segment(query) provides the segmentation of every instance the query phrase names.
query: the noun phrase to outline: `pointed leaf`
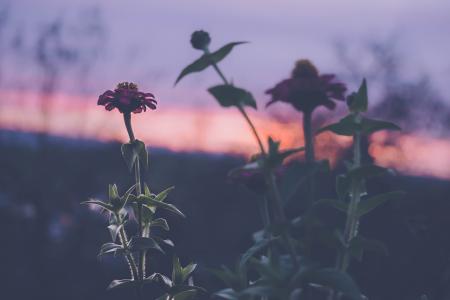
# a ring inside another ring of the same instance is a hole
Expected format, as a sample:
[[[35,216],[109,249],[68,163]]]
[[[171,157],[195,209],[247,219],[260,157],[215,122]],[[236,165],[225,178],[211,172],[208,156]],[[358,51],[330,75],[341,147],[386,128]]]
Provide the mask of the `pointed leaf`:
[[[123,248],[121,245],[110,242],[109,242],[102,245],[100,251],[98,255],[99,257],[105,254],[111,253],[115,253],[118,250]]]
[[[271,242],[271,240],[269,239],[263,239],[257,242],[251,247],[242,255],[240,260],[239,263],[241,266],[246,264],[248,260],[260,251],[261,251],[267,247]]]
[[[332,207],[342,212],[347,213],[348,205],[344,202],[334,199],[321,199],[316,202],[315,201],[315,205],[327,205]]]
[[[160,227],[167,231],[169,231],[169,226],[166,220],[162,218],[158,218],[151,222],[151,226],[158,227]]]
[[[111,204],[106,203],[99,200],[98,200],[90,199],[92,200],[85,201],[80,204],[91,204],[99,206],[108,211],[113,212],[113,208]]]
[[[187,290],[176,294],[173,296],[173,300],[184,300],[195,299],[192,297],[196,296],[197,292],[196,290]]]
[[[119,280],[113,280],[108,287],[107,290],[110,290],[114,288],[123,287],[130,287],[135,284],[134,283],[132,279],[123,279]]]
[[[131,143],[127,143],[122,145],[121,148],[122,155],[130,171],[131,171],[136,161],[136,159],[139,159],[144,166],[148,166],[148,157],[146,148],[144,143],[138,140],[136,140]]]
[[[183,69],[182,71],[176,80],[175,85],[185,76],[191,73],[199,72],[205,69],[210,66],[219,62],[229,54],[235,45],[236,46],[247,42],[234,42],[225,45],[218,50],[212,53],[203,55],[198,59]]]
[[[221,298],[228,300],[239,300],[239,296],[237,292],[230,288],[226,288],[228,289],[224,289],[215,293],[214,295]]]
[[[395,124],[390,122],[385,121],[366,118],[363,118],[361,123],[362,127],[361,131],[363,134],[368,135],[377,131],[386,130],[401,130],[401,128]]]
[[[173,259],[172,278],[172,282],[173,280],[174,284],[181,284],[183,283],[182,278],[182,267],[181,265],[178,257],[174,256]]]
[[[222,107],[229,107],[233,106],[240,107],[249,106],[255,109],[257,108],[256,102],[252,94],[244,89],[233,86],[233,85],[226,84],[224,85],[220,85],[209,88],[208,90],[216,99]]]
[[[366,80],[364,78],[363,80],[357,92],[358,93],[353,93],[348,97],[347,102],[350,111],[356,113],[362,112],[366,112],[368,107],[368,97]]]
[[[172,186],[164,190],[155,196],[155,200],[158,201],[162,202],[163,201],[166,199],[170,191],[171,191],[176,187]]]
[[[337,135],[352,136],[357,132],[361,130],[361,124],[356,123],[355,121],[355,117],[352,115],[348,115],[336,123],[328,125],[319,129],[315,134],[319,134],[326,131],[331,131]]]
[[[132,237],[130,241],[129,242],[129,247],[131,252],[143,251],[153,249],[158,251],[162,253],[164,253],[164,252],[157,242],[155,242],[152,238],[146,237]]]
[[[187,265],[187,266],[182,268],[182,282],[184,283],[192,273],[193,273],[197,266],[197,264],[191,263]]]
[[[107,227],[109,231],[113,242],[115,242],[117,238],[119,232],[123,226],[123,224],[120,225],[112,224]]]
[[[166,276],[160,273],[153,273],[153,274],[146,278],[145,281],[153,282],[162,283],[169,288],[173,286],[172,280]]]
[[[158,208],[162,208],[170,211],[183,217],[185,217],[185,215],[177,208],[174,205],[156,200],[151,197],[145,196],[146,195],[143,195],[139,196],[145,204],[147,206],[151,207],[153,206]]]
[[[329,268],[331,269],[323,269],[312,271],[306,275],[307,279],[312,283],[313,283],[328,287],[341,292],[349,298],[355,300],[361,300],[362,298],[359,289],[351,277],[347,273],[336,270]]]
[[[361,217],[368,213],[380,205],[389,200],[393,200],[398,199],[404,196],[406,192],[400,191],[392,191],[394,192],[390,192],[374,196],[370,198],[361,201],[358,206],[357,213],[358,217]]]

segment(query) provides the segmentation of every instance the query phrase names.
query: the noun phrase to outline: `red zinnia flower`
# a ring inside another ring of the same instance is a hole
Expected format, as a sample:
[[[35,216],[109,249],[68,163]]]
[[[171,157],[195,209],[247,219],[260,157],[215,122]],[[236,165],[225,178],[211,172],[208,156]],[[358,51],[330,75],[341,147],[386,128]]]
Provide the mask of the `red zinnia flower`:
[[[345,95],[346,87],[343,83],[335,81],[335,74],[326,74],[320,75],[315,66],[308,60],[299,60],[296,65],[292,73],[291,78],[283,80],[273,88],[266,91],[266,93],[272,95],[272,100],[266,104],[268,106],[275,102],[279,101],[291,103],[297,110],[304,112],[311,112],[317,107],[322,105],[330,109],[334,109],[336,105],[333,100],[345,101]]]
[[[110,111],[116,108],[122,113],[139,113],[146,110],[147,107],[153,110],[156,109],[157,102],[153,94],[140,92],[136,84],[127,82],[123,82],[118,84],[116,89],[113,91],[109,90],[100,95],[98,101],[98,105],[104,105],[106,110]]]

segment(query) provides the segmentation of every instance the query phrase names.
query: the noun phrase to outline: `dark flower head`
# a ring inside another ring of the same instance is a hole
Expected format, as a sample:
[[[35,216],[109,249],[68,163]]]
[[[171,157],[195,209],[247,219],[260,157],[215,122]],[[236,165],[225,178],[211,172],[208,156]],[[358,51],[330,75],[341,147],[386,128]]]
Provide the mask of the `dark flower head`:
[[[199,50],[204,50],[209,46],[211,39],[208,32],[202,31],[204,30],[200,30],[192,33],[190,42],[191,42],[192,47]]]
[[[129,82],[123,82],[118,84],[116,89],[113,91],[109,90],[100,95],[98,101],[98,105],[104,105],[106,110],[110,111],[116,108],[122,113],[139,113],[146,110],[147,107],[153,110],[156,109],[157,102],[153,94],[140,92],[136,84]]]
[[[311,112],[316,108],[323,105],[329,109],[334,109],[336,105],[333,100],[345,101],[345,96],[346,86],[342,83],[335,80],[335,74],[326,74],[320,75],[315,66],[308,60],[299,60],[292,72],[291,78],[283,80],[274,87],[266,91],[266,93],[272,95],[272,100],[266,104],[268,106],[275,102],[280,101],[290,103],[298,110],[304,112]]]

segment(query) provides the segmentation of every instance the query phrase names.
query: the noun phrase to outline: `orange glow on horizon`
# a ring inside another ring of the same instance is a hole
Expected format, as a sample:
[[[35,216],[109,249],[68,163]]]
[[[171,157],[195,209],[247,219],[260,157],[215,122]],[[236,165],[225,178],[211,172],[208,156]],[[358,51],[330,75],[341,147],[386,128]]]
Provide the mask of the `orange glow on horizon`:
[[[247,125],[237,110],[232,109],[183,107],[166,107],[160,103],[157,110],[133,115],[133,123],[136,137],[144,141],[151,147],[160,147],[175,151],[224,153],[250,156],[258,151],[257,145]],[[39,105],[40,94],[29,92],[2,91],[0,95],[0,128],[33,132],[46,132],[57,135],[76,138],[92,138],[104,141],[114,140],[123,142],[128,139],[123,123],[122,116],[118,111],[109,112],[96,105],[96,97],[90,96],[85,98],[63,94],[54,94],[45,109],[49,112],[45,123]],[[392,133],[380,132],[371,137],[370,153],[379,165],[394,168],[404,173],[450,179],[450,141],[423,137],[409,134],[395,134],[395,139],[390,139]],[[298,120],[280,123],[265,114],[249,111],[250,115],[262,136],[266,139],[269,135],[282,142],[282,148],[298,147],[303,145],[303,135]],[[351,144],[351,138],[337,136],[330,133],[323,133],[316,138],[317,158],[322,159],[328,158],[333,166]]]

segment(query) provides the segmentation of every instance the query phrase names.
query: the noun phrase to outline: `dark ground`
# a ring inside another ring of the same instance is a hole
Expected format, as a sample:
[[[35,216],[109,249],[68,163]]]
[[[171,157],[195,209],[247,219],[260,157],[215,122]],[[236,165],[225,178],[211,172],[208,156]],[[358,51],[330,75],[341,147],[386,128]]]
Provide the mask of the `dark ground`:
[[[0,245],[0,299],[73,300],[124,299],[121,291],[106,292],[105,289],[112,279],[127,278],[127,267],[120,258],[106,257],[99,261],[96,257],[100,245],[109,240],[106,218],[78,203],[91,197],[106,198],[107,183],[117,183],[123,192],[132,180],[120,156],[120,144],[52,138],[47,139],[44,148],[37,146],[38,138],[32,135],[9,132],[0,132],[0,223],[2,241]],[[450,183],[434,179],[398,176],[374,180],[369,186],[369,192],[403,190],[407,192],[405,199],[385,204],[362,221],[361,232],[366,236],[384,241],[389,248],[390,256],[367,254],[362,263],[354,263],[351,270],[361,288],[371,300],[403,300],[419,299],[420,294],[427,294],[430,299],[450,299]],[[222,287],[207,270],[224,264],[231,265],[251,243],[251,234],[261,227],[255,205],[258,198],[243,187],[226,180],[227,171],[244,162],[242,158],[196,153],[176,153],[150,149],[150,171],[145,175],[152,189],[157,192],[171,185],[177,186],[168,199],[188,215],[185,220],[166,213],[171,228],[170,237],[176,245],[174,250],[184,262],[194,261],[200,264],[195,277],[196,283],[212,291]],[[167,257],[159,254],[150,260],[152,271],[167,271],[173,253],[169,248]],[[320,188],[322,196],[332,196],[335,173],[321,177]],[[302,209],[300,193],[289,205],[288,211],[294,217]],[[149,296],[155,291],[148,290]]]

